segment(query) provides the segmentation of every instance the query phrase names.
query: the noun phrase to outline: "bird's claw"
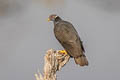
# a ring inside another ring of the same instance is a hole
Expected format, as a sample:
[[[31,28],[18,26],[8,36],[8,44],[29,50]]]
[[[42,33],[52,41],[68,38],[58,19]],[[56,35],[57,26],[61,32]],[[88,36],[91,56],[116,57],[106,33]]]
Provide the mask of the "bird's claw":
[[[65,55],[67,55],[67,54],[66,50],[60,50],[59,53],[61,53]]]

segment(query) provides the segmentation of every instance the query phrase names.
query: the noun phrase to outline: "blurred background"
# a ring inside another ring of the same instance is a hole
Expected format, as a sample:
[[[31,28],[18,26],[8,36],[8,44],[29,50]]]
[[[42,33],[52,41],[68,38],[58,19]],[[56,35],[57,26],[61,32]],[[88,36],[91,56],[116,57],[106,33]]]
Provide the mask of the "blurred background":
[[[120,35],[119,37],[120,31],[120,0],[0,0],[0,80],[35,80],[34,73],[36,73],[39,67],[41,73],[43,69],[44,57],[46,50],[47,50],[51,48],[58,50],[59,49],[63,49],[62,47],[55,38],[53,32],[53,23],[51,22],[47,22],[47,19],[49,15],[54,13],[55,14],[59,15],[61,18],[70,22],[74,25],[78,32],[83,42],[86,52],[87,53],[85,53],[88,58],[89,62],[89,66],[87,67],[80,67],[76,65],[75,64],[73,59],[70,59],[69,63],[60,71],[57,74],[58,80],[74,80],[72,79],[81,80],[119,80],[120,78],[120,62],[119,64],[120,58]]]

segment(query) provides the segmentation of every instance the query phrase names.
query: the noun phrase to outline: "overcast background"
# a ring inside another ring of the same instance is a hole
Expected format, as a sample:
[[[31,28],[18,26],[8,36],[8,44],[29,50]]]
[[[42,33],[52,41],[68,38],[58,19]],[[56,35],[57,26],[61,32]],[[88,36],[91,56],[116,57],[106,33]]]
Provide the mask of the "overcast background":
[[[81,38],[83,42],[86,52],[87,53],[85,53],[88,58],[89,62],[89,66],[87,67],[80,67],[76,65],[75,64],[73,59],[70,59],[69,63],[64,67],[61,71],[57,72],[58,80],[113,80],[120,80],[120,25],[120,0],[56,0],[4,0],[0,0],[0,80],[35,80],[34,73],[36,73],[39,67],[41,73],[43,69],[44,58],[43,58],[46,51],[47,50],[51,48],[56,49],[63,49],[56,39],[55,38],[53,32],[53,23],[51,22],[47,22],[47,19],[50,14],[55,13],[57,14],[65,20],[72,22],[75,27],[80,35]]]

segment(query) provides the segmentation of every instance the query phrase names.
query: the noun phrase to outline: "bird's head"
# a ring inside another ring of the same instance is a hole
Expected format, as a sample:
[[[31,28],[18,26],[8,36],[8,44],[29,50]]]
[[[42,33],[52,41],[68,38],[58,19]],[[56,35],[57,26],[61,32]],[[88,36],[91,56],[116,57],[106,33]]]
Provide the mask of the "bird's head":
[[[58,16],[55,14],[53,14],[49,16],[48,21],[55,21],[55,20]]]

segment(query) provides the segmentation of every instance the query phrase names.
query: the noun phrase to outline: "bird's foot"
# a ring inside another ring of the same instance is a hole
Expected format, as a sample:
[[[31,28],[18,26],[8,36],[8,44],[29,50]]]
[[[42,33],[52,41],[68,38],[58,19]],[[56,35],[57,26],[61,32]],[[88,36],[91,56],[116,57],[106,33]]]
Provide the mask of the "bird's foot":
[[[66,50],[60,50],[59,53],[61,53],[65,55],[67,55],[67,54]]]

